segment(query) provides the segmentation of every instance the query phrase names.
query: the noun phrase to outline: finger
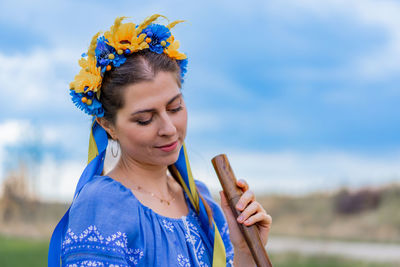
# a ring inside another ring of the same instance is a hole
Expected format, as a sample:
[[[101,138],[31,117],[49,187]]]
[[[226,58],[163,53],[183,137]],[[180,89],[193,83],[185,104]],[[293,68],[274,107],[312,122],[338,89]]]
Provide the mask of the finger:
[[[265,227],[268,228],[271,226],[272,222],[272,217],[268,214],[264,212],[259,212],[251,216],[246,220],[245,220],[243,224],[247,226],[254,225],[252,224],[258,223],[261,227]]]
[[[241,223],[247,219],[248,217],[252,215],[258,211],[261,211],[261,207],[259,203],[254,201],[248,205],[237,219],[237,221]]]
[[[248,190],[244,192],[238,201],[236,205],[236,208],[240,211],[244,210],[244,209],[251,201],[255,200],[255,196],[253,192],[250,190]]]
[[[243,179],[239,179],[238,181],[237,179],[237,185],[241,188],[243,192],[248,190],[249,188],[249,186],[247,182]]]

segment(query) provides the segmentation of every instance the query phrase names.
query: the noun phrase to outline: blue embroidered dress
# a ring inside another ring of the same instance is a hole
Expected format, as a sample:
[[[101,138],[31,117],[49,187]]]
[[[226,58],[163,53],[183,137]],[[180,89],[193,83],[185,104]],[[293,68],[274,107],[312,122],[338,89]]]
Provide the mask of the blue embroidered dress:
[[[62,266],[110,266],[114,267],[133,266],[212,266],[212,247],[201,227],[199,219],[186,194],[184,192],[186,202],[189,208],[188,214],[179,218],[173,218],[162,216],[139,202],[130,189],[108,176],[95,176],[93,180],[85,185],[80,193],[71,206],[69,221],[62,242]],[[218,204],[213,200],[207,187],[202,181],[195,180],[198,189],[213,211],[214,220],[220,231],[226,249],[227,266],[233,266],[233,247],[230,241],[228,227],[224,214]]]

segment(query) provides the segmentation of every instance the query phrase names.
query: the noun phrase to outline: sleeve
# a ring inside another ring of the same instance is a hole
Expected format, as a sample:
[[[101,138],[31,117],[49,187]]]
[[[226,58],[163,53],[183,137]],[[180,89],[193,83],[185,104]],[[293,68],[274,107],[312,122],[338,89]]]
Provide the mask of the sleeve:
[[[70,267],[74,266],[129,266],[138,261],[143,255],[143,251],[129,249],[128,242],[128,222],[132,223],[132,219],[125,216],[120,207],[124,205],[129,205],[123,195],[115,193],[115,185],[109,184],[90,183],[86,185],[71,206],[68,225],[62,243],[62,266]]]
[[[214,220],[219,230],[222,239],[224,243],[226,255],[226,266],[228,267],[233,266],[234,252],[233,246],[230,240],[229,233],[229,229],[226,218],[223,212],[221,207],[219,205],[212,197],[209,190],[205,184],[198,180],[194,180],[200,192],[212,209],[213,213]]]

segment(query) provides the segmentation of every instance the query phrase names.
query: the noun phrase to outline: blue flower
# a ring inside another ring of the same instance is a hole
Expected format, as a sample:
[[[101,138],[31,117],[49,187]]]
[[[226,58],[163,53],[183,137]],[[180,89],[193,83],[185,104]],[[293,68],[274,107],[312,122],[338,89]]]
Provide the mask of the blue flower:
[[[163,49],[169,46],[171,44],[170,43],[166,41],[171,35],[170,31],[166,26],[158,24],[150,24],[141,32],[144,33],[148,36],[147,37],[151,38],[151,42],[147,44],[149,44],[149,49],[153,52],[155,52],[159,54],[163,53]],[[167,42],[165,46],[162,46],[161,43],[163,41]]]
[[[100,36],[97,41],[97,45],[95,50],[95,54],[97,61],[97,67],[102,67],[102,68],[110,64],[109,54],[114,52],[115,50],[114,48],[110,46],[106,43],[107,39],[103,36]]]
[[[92,100],[92,104],[88,105],[82,102],[81,99],[85,95],[82,93],[77,93],[73,90],[70,90],[70,94],[72,98],[73,103],[80,109],[82,110],[89,115],[94,115],[98,117],[103,117],[104,115],[104,109],[102,108],[102,104],[98,101],[96,97],[90,98]]]
[[[177,61],[179,68],[180,66],[181,74],[181,80],[182,84],[184,81],[184,77],[187,71],[188,58],[187,60],[187,57],[186,59],[180,60],[176,60],[176,63]]]
[[[126,58],[123,54],[121,55],[116,54],[118,53],[114,53],[115,58],[112,61],[114,67],[118,67],[122,64],[125,63],[126,59]]]
[[[118,67],[126,61],[126,57],[122,54],[123,55],[118,55],[113,47],[107,44],[107,39],[103,36],[102,36],[98,38],[96,47],[95,52],[97,62],[96,66],[101,67],[101,71],[103,74],[106,70],[107,65],[108,65],[112,64],[114,67]],[[111,59],[110,60],[109,55],[113,53],[114,57],[115,58]]]

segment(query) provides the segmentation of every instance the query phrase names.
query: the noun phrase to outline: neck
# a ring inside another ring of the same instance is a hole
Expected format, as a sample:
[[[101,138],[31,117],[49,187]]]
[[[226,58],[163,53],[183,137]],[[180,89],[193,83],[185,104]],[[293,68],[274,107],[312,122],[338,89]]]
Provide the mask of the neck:
[[[128,188],[132,188],[132,185],[139,186],[146,191],[154,193],[162,197],[168,198],[170,195],[167,183],[168,179],[167,174],[167,166],[158,165],[160,166],[144,164],[133,159],[121,153],[121,157],[114,169],[107,174],[114,179],[120,182]]]

